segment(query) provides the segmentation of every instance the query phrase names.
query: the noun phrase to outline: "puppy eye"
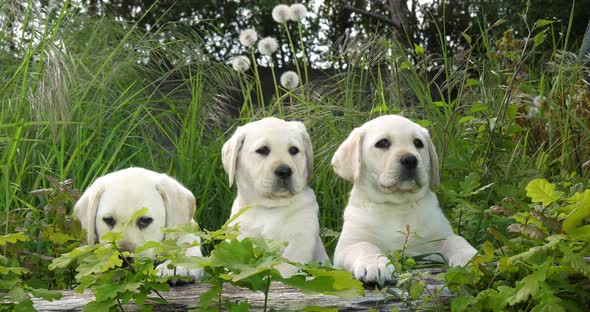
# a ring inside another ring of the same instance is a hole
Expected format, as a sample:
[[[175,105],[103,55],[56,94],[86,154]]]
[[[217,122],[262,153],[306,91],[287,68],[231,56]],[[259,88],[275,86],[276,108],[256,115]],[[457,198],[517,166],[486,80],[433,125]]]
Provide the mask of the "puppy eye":
[[[153,221],[153,218],[149,217],[141,217],[137,219],[136,224],[137,222],[137,227],[141,229],[145,228],[150,225]]]
[[[380,139],[375,145],[375,147],[382,149],[387,149],[389,148],[391,144],[389,140],[387,139]]]
[[[299,149],[296,147],[291,147],[289,148],[289,152],[291,155],[295,155],[299,153]]]
[[[104,217],[103,220],[108,226],[112,228],[116,223],[116,222],[113,217]]]
[[[270,150],[267,146],[263,146],[259,148],[256,150],[256,154],[257,153],[261,155],[266,156],[270,154]]]
[[[416,148],[422,148],[424,147],[423,142],[419,139],[415,139],[414,142],[413,142]]]

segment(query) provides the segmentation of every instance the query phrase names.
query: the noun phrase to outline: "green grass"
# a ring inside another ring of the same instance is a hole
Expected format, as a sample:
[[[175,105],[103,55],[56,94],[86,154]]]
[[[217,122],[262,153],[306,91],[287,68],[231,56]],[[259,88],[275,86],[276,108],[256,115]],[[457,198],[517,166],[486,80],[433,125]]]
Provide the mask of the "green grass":
[[[531,30],[529,45],[524,45],[521,37],[494,31],[508,29],[508,25],[482,25],[481,37],[471,39],[466,50],[458,54],[430,55],[413,46],[380,37],[367,38],[354,43],[362,46],[341,55],[333,55],[351,65],[332,77],[332,83],[324,86],[311,83],[289,93],[281,89],[280,102],[270,98],[266,107],[257,106],[256,97],[245,96],[244,108],[238,116],[228,105],[236,97],[258,89],[252,72],[240,76],[227,65],[207,61],[203,42],[195,32],[171,27],[149,31],[108,19],[96,20],[76,15],[65,7],[34,32],[23,31],[17,53],[2,51],[0,55],[0,223],[4,233],[26,230],[29,224],[53,224],[57,216],[45,212],[46,200],[29,194],[34,190],[51,186],[48,176],[60,181],[72,179],[76,188],[83,191],[97,176],[131,166],[139,166],[170,174],[194,192],[198,201],[197,220],[204,229],[218,229],[228,217],[235,190],[230,189],[220,159],[221,146],[237,126],[268,115],[304,121],[312,137],[316,162],[312,184],[319,202],[321,226],[339,231],[350,185],[333,174],[329,161],[337,147],[354,127],[382,114],[397,113],[420,121],[430,129],[439,153],[442,171],[441,204],[455,227],[475,245],[490,237],[485,228],[493,226],[504,232],[505,224],[488,212],[488,207],[507,197],[523,199],[525,183],[534,178],[545,177],[553,181],[588,184],[589,170],[580,167],[590,156],[590,94],[581,81],[584,69],[575,62],[575,57],[560,48],[566,44],[568,31],[551,25]],[[545,97],[537,116],[526,116],[536,96]],[[533,45],[533,37],[542,32],[546,33],[543,52]],[[28,24],[35,14],[28,10],[22,20]],[[325,237],[329,250],[335,246],[334,237]],[[175,35],[162,41],[164,33]],[[444,46],[444,27],[440,37]],[[39,27],[29,23],[28,30]]]

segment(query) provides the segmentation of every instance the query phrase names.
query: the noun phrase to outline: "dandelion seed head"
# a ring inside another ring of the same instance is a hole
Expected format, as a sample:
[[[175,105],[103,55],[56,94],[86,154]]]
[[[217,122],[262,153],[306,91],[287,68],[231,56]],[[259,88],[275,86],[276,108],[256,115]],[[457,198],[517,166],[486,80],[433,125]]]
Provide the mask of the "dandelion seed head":
[[[295,89],[299,84],[299,78],[297,74],[295,72],[291,71],[286,71],[281,75],[280,80],[281,85],[285,88],[289,90]]]
[[[540,95],[537,95],[533,100],[533,104],[537,107],[541,107],[541,106],[545,101],[546,100],[544,96]]]
[[[234,57],[227,63],[231,64],[233,69],[239,72],[243,72],[248,70],[250,67],[250,59],[246,56],[241,55],[239,56]]]
[[[272,11],[272,18],[278,23],[286,23],[290,18],[291,14],[291,10],[289,6],[282,4],[278,4],[280,5],[275,6]]]
[[[250,47],[254,45],[256,42],[258,38],[258,36],[257,32],[253,29],[247,29],[245,30],[244,30],[240,33],[239,40],[242,45],[246,47]]]
[[[302,4],[297,3],[299,4],[292,4],[290,7],[290,16],[291,20],[295,21],[299,21],[303,19],[307,16],[308,12],[306,7]]]
[[[277,40],[271,37],[265,37],[258,42],[258,49],[262,55],[270,55],[274,53],[278,48],[278,44]]]

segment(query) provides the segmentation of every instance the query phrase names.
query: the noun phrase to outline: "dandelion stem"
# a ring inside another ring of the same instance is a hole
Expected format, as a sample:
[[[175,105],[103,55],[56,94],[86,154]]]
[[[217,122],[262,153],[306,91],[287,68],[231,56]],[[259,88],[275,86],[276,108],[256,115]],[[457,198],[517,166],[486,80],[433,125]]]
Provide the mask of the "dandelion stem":
[[[280,96],[278,85],[274,68],[274,63],[271,55],[268,56],[268,61],[271,72],[273,78],[273,82],[275,90],[275,94],[277,103],[279,109],[279,113],[282,117],[283,112],[281,100],[279,96]]]
[[[265,106],[264,97],[262,90],[261,82],[260,79],[257,67],[258,67],[255,56],[254,51],[251,47],[249,50],[252,61],[252,65],[256,83],[257,91],[257,96],[259,107],[260,105],[264,111]]]
[[[305,82],[303,83],[307,84],[309,82],[308,71],[307,66],[308,68],[308,61],[307,56],[304,45],[302,35],[302,26],[301,22],[298,22],[298,28],[300,44],[302,50],[303,56],[303,66],[305,77]]]
[[[295,66],[297,71],[298,76],[301,77],[301,72],[300,70],[298,61],[295,50],[295,47],[292,40],[288,27],[286,23],[282,23],[283,27],[284,27],[288,37],[289,43],[293,57]]]

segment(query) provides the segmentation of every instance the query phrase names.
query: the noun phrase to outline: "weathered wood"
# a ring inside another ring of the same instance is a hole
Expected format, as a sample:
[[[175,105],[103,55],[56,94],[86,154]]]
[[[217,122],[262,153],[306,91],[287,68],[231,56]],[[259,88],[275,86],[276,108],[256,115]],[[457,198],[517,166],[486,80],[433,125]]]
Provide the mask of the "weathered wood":
[[[398,300],[388,300],[391,296],[379,290],[367,290],[365,296],[353,299],[344,299],[337,297],[318,294],[304,294],[296,289],[274,282],[271,287],[268,304],[269,308],[280,310],[298,310],[308,306],[330,307],[337,308],[341,311],[366,311],[373,307],[379,311],[391,311],[391,307],[397,307],[402,311],[409,311],[407,304]],[[170,291],[161,295],[171,304],[169,305],[153,304],[154,311],[184,311],[197,307],[199,295],[210,288],[204,284],[193,284],[179,287],[172,287]],[[78,311],[95,298],[90,291],[80,294],[70,291],[63,291],[63,299],[51,302],[37,299],[33,299],[35,308],[40,311]],[[228,285],[224,286],[223,299],[233,302],[239,302],[247,300],[250,304],[252,311],[261,311],[264,304],[264,295],[258,292],[254,293],[244,289]],[[442,306],[448,302],[453,295],[443,287],[443,283],[434,279],[434,276],[443,271],[439,269],[429,269],[432,276],[427,280],[428,289],[425,293],[433,293],[440,292],[431,305],[436,304]],[[130,303],[124,306],[125,311],[138,311],[138,307]],[[414,305],[418,304],[415,300]]]

